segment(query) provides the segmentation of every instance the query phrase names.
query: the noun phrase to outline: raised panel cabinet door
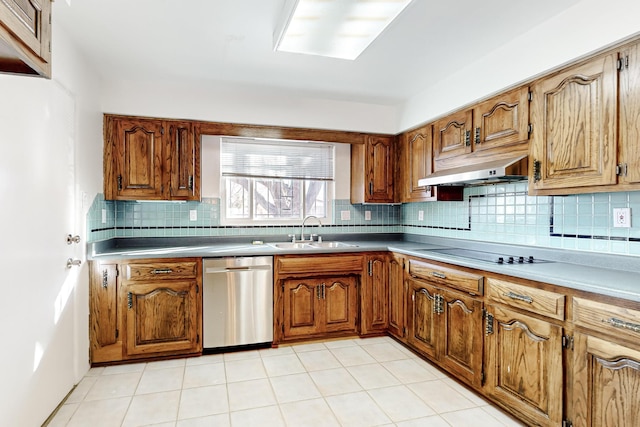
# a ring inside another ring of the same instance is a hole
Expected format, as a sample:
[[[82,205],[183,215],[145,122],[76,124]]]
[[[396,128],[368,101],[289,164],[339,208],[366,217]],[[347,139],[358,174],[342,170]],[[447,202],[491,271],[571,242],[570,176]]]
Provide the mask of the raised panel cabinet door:
[[[529,108],[528,93],[528,87],[522,87],[485,101],[473,108],[473,128],[474,151],[480,151],[502,147],[511,147],[518,144],[526,144],[528,140]]]
[[[122,348],[119,336],[119,329],[118,288],[118,265],[93,261],[91,265],[90,288],[89,294],[90,342],[91,362],[95,363],[122,360]]]
[[[3,43],[2,37],[8,38],[13,37],[15,42],[11,43],[20,59],[15,61],[14,54],[9,52],[11,48],[0,49],[0,70],[13,73],[28,74],[39,74],[49,78],[51,70],[51,0],[0,0],[0,47]]]
[[[480,300],[458,292],[442,291],[443,300],[442,329],[444,330],[440,358],[440,362],[444,368],[451,372],[457,377],[477,387],[481,386],[482,377],[483,333],[483,304]]]
[[[315,334],[321,331],[321,326],[322,317],[320,312],[321,308],[322,288],[321,282],[315,279],[292,279],[283,281],[283,306],[284,310],[283,327],[283,334],[285,338],[304,336]]]
[[[391,254],[389,261],[389,319],[388,332],[399,338],[404,338],[405,320],[405,292],[404,267],[404,259],[401,255]]]
[[[341,277],[322,279],[322,299],[324,303],[324,332],[353,331],[357,330],[356,323],[358,315],[357,287],[358,279],[354,276]]]
[[[577,332],[574,336],[574,373],[573,396],[573,412],[570,417],[575,427],[628,427],[637,426],[640,419],[640,400],[638,396],[640,389],[640,352],[631,348]]]
[[[412,347],[430,357],[435,359],[439,351],[438,346],[439,339],[441,333],[438,309],[438,289],[423,282],[412,279],[408,279],[409,293],[408,310],[408,342]]]
[[[160,283],[138,283],[128,284],[124,287],[125,313],[126,337],[125,346],[127,355],[150,355],[154,353],[163,353],[172,352],[189,353],[201,350],[200,336],[200,308],[197,280],[186,280],[184,281],[167,281]]]
[[[618,146],[621,171],[619,182],[626,184],[640,184],[640,44],[634,44],[625,48],[620,52],[619,95],[619,137]]]
[[[472,129],[472,110],[466,110],[448,116],[435,122],[433,131],[434,135],[434,159],[443,159],[460,155],[472,152],[473,148]]]
[[[563,378],[562,327],[497,306],[488,306],[485,329],[487,362],[486,367],[486,384],[488,393],[503,403],[518,412],[532,424],[541,425],[558,426],[562,424],[563,406]]]
[[[433,200],[435,195],[435,187],[426,187],[418,185],[418,180],[432,174],[432,157],[433,141],[432,126],[429,125],[424,127],[411,131],[403,135],[402,140],[403,166],[400,171],[401,178],[399,184],[404,186],[403,197],[403,201],[408,202]]]
[[[617,120],[617,84],[616,55],[609,54],[541,80],[532,86],[533,97],[531,107],[533,131],[530,143],[530,170],[534,176],[529,180],[531,192],[542,189],[563,189],[616,184]],[[571,190],[557,193],[567,193]]]
[[[199,200],[199,155],[198,144],[195,139],[192,123],[184,122],[182,123],[172,123],[168,124],[169,134],[169,143],[166,147],[170,150],[167,162],[170,162],[169,185],[170,199],[195,200]]]
[[[367,154],[366,159],[366,186],[365,190],[368,196],[365,201],[373,203],[388,203],[393,202],[393,177],[394,173],[393,166],[393,137],[368,137],[366,144],[366,150]]]
[[[114,187],[114,199],[163,199],[163,185],[162,181],[163,167],[162,141],[164,130],[161,121],[138,119],[134,120],[124,119],[114,119],[115,126],[113,148],[113,155],[115,163],[115,169],[113,178],[116,182],[108,183]]]
[[[380,333],[386,331],[388,326],[389,272],[387,258],[387,254],[378,254],[365,257],[367,262],[361,290],[361,307],[362,313],[361,320],[361,334]]]

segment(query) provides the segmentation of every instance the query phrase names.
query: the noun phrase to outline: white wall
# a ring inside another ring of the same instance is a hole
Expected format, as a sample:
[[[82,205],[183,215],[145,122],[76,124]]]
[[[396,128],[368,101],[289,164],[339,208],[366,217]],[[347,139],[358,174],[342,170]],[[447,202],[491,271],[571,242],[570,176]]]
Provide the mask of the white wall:
[[[3,208],[0,212],[2,295],[0,302],[3,350],[0,356],[3,372],[0,384],[0,426],[38,426],[43,422],[88,369],[88,274],[86,263],[67,271],[65,264],[68,257],[84,259],[86,236],[85,218],[90,202],[102,186],[102,153],[101,116],[96,88],[100,86],[92,72],[79,58],[65,34],[55,24],[56,8],[66,7],[66,2],[54,2],[53,63],[53,80],[28,77],[0,75],[0,198]],[[82,244],[68,246],[64,240],[67,233],[80,234]]]
[[[397,129],[397,107],[300,96],[280,91],[244,87],[222,86],[213,82],[209,85],[155,81],[150,80],[142,84],[140,82],[110,81],[105,85],[102,100],[105,111],[109,113],[172,118],[194,119],[208,121],[340,130],[385,133],[395,133]]]
[[[528,32],[507,42],[503,46],[441,81],[436,82],[430,87],[417,94],[405,103],[400,109],[398,130],[405,130],[426,122],[465,105],[552,69],[637,33],[640,32],[640,2],[636,0],[583,0],[564,12],[534,28]]]

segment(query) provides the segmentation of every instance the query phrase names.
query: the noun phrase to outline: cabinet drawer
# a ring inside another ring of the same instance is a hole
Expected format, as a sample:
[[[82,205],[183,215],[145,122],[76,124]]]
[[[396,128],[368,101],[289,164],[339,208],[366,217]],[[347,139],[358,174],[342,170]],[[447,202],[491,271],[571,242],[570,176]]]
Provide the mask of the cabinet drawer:
[[[315,256],[311,257],[305,256],[295,257],[276,257],[275,263],[277,274],[287,273],[313,273],[336,272],[357,273],[362,271],[363,267],[363,257],[360,255],[346,255],[342,254],[337,256]]]
[[[640,311],[598,302],[583,298],[573,297],[573,321],[575,325],[580,326],[618,337],[634,340],[640,339]]]
[[[488,288],[487,295],[492,301],[531,312],[549,317],[555,319],[564,320],[565,316],[565,295],[554,292],[492,278],[487,278],[487,284]]]
[[[456,270],[437,265],[415,260],[409,260],[409,274],[415,278],[425,279],[433,283],[437,283],[475,295],[482,295],[483,291],[483,276]]]
[[[151,280],[172,279],[195,278],[199,275],[198,262],[194,260],[192,261],[181,261],[161,263],[154,262],[152,263],[134,263],[126,264],[125,269],[125,280],[137,281],[138,280]]]

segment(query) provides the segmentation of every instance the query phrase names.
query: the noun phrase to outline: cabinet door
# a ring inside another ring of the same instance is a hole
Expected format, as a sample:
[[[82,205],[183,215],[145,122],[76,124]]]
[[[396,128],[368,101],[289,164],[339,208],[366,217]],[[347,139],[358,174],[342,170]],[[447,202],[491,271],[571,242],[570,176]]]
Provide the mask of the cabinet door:
[[[91,362],[95,363],[111,361],[117,361],[122,359],[122,344],[119,336],[120,314],[118,307],[118,271],[117,264],[100,263],[93,261],[91,265],[90,288],[89,296],[90,342]]]
[[[487,356],[486,373],[487,392],[506,405],[512,408],[533,424],[558,426],[562,424],[563,404],[563,374],[562,327],[496,306],[489,306],[486,327],[486,352]]]
[[[513,152],[513,145],[522,144],[525,150],[528,139],[529,110],[528,87],[522,87],[488,100],[474,107],[473,116],[474,132],[473,130],[474,150],[477,152],[490,149],[494,150],[499,147],[510,147],[508,151]]]
[[[622,69],[619,75],[620,80],[619,85],[619,162],[622,167],[620,182],[626,184],[640,184],[640,44],[634,44],[627,47],[620,52],[620,57]]]
[[[166,147],[170,150],[168,157],[171,165],[169,176],[169,191],[171,199],[195,200],[199,200],[199,154],[198,145],[195,140],[192,124],[187,122],[181,123],[174,123],[172,122],[168,124],[170,140]]]
[[[183,281],[166,281],[158,283],[134,283],[128,284],[124,287],[126,340],[125,341],[126,355],[150,355],[154,353],[179,352],[186,353],[201,351],[199,336],[200,324],[200,310],[197,280],[185,280]]]
[[[393,196],[393,137],[368,137],[366,145],[366,150],[367,154],[365,159],[366,167],[366,182],[367,184],[365,201],[371,203],[390,203],[394,201]]]
[[[640,401],[637,394],[640,389],[640,352],[630,348],[584,334],[576,333],[574,337],[574,373],[573,396],[573,413],[570,417],[575,427],[628,427],[637,426],[640,419]]]
[[[391,254],[389,261],[389,319],[388,332],[399,338],[404,338],[405,318],[405,292],[404,269],[404,259],[401,255]]]
[[[387,254],[378,254],[366,256],[367,265],[367,269],[364,276],[361,291],[361,334],[381,333],[386,331],[388,325],[389,273],[387,258]]]
[[[472,110],[468,110],[459,112],[437,121],[434,125],[434,159],[442,159],[472,152],[472,140],[471,136],[472,128]]]
[[[0,71],[23,74],[39,74],[49,78],[51,69],[51,0],[1,0],[0,5]],[[8,42],[11,46],[2,49],[4,42]]]
[[[127,199],[131,200],[144,199],[163,199],[163,187],[162,183],[163,167],[162,140],[163,130],[162,121],[137,119],[117,119],[113,119],[114,126],[112,130],[112,161],[105,160],[105,168],[113,166],[114,170],[110,175],[106,169],[105,177],[112,177],[113,183],[105,179],[105,199]]]
[[[432,148],[433,144],[432,131],[432,126],[429,125],[424,127],[411,131],[403,135],[401,140],[402,160],[403,165],[400,169],[399,184],[404,188],[402,202],[426,201],[434,199],[435,187],[422,187],[418,185],[418,180],[432,174]]]
[[[531,107],[533,130],[531,142],[530,170],[534,176],[530,181],[530,191],[545,189],[563,189],[559,193],[568,193],[564,189],[575,187],[585,187],[616,184],[616,159],[617,109],[616,102],[617,84],[616,55],[609,54],[541,80],[532,87],[533,99]]]
[[[442,321],[443,339],[439,360],[443,367],[461,379],[477,387],[481,386],[483,338],[483,324],[482,301],[461,293],[449,291],[442,291],[444,313],[440,316]]]
[[[323,331],[328,332],[351,331],[357,331],[356,323],[358,306],[357,297],[358,293],[357,288],[358,279],[353,276],[346,276],[344,277],[330,278],[322,280],[322,299],[324,303],[324,320]]]
[[[430,357],[435,359],[438,351],[439,328],[438,315],[438,289],[423,282],[412,279],[408,279],[409,293],[408,333],[408,340],[409,344],[419,351]]]
[[[283,332],[285,338],[295,337],[299,336],[303,337],[321,332],[321,327],[322,317],[320,313],[321,308],[322,288],[321,282],[315,279],[291,279],[283,281],[283,303],[284,307]]]

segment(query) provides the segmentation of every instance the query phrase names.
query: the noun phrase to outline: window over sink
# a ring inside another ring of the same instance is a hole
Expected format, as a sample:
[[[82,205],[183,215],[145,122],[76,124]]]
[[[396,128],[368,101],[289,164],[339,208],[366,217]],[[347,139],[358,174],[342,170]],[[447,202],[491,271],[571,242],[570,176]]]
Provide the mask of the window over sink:
[[[305,216],[313,215],[321,219],[324,225],[332,222],[331,202],[336,196],[336,186],[348,188],[349,170],[349,145],[320,142],[246,138],[220,136],[203,139],[203,197],[220,197],[220,220],[222,225],[274,225],[299,224]]]

